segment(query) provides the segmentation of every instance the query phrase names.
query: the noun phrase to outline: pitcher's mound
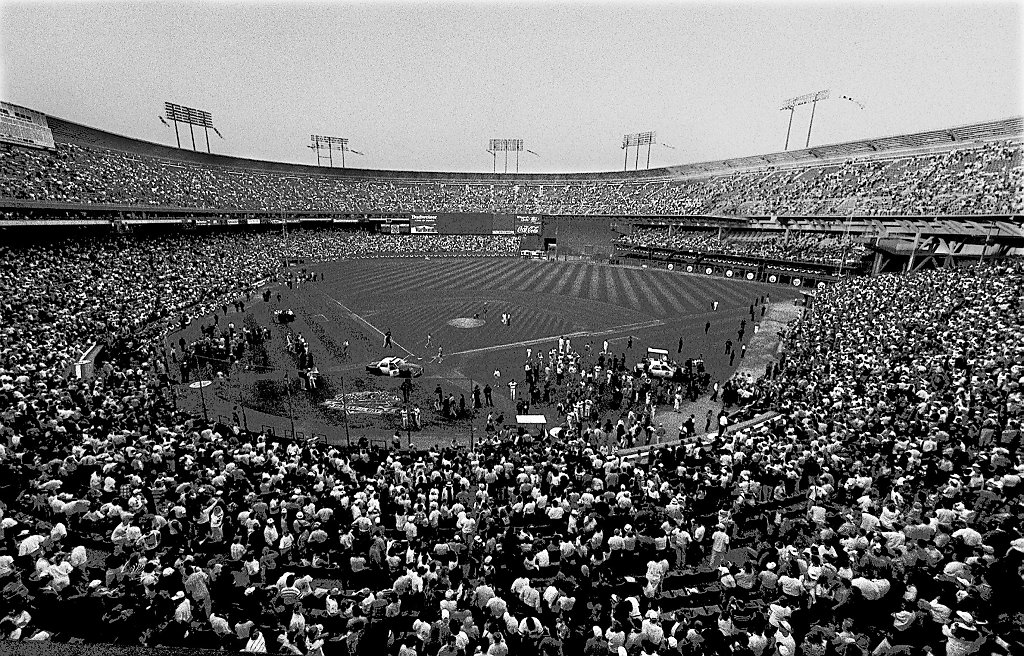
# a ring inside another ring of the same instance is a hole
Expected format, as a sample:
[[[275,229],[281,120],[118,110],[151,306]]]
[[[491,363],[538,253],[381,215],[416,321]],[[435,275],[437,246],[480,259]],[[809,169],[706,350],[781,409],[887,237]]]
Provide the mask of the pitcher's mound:
[[[449,320],[447,324],[453,327],[463,329],[479,328],[486,323],[484,320],[480,319],[464,317],[460,317]]]

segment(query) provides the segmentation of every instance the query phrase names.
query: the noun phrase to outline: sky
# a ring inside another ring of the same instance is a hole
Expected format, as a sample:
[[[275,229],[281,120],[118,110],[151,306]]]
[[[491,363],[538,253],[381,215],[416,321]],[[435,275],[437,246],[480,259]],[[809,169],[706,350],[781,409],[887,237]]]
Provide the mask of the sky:
[[[490,172],[494,163],[486,148],[490,138],[522,138],[530,152],[519,154],[520,172],[579,172],[623,170],[622,134],[655,130],[658,143],[650,149],[650,167],[655,167],[782,151],[790,113],[779,109],[787,98],[827,88],[833,97],[816,106],[811,145],[927,130],[1024,114],[1022,75],[1022,3],[1014,2],[476,2],[15,2],[0,0],[0,99],[119,134],[174,146],[174,132],[159,121],[165,100],[210,111],[223,139],[210,135],[214,153],[292,163],[317,163],[309,144],[311,133],[350,138],[347,166],[377,169]],[[805,145],[811,106],[795,111],[790,149]],[[647,167],[647,149],[639,156],[639,168]],[[635,168],[635,150],[630,150],[628,168]]]

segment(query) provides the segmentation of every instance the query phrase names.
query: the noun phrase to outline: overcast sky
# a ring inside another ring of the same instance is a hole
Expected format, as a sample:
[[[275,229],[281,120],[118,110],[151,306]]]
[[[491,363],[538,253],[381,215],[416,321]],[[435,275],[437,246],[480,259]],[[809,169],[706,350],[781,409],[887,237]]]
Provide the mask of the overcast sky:
[[[491,171],[492,161],[486,150],[488,138],[520,138],[540,156],[521,154],[521,172],[622,170],[622,134],[653,129],[660,143],[651,152],[651,167],[778,151],[783,149],[789,113],[778,109],[784,99],[828,87],[834,96],[817,107],[811,145],[946,127],[1022,114],[1022,6],[1019,2],[817,3],[713,3],[617,2],[583,4],[468,2],[251,3],[209,2],[1,2],[0,7],[0,99],[129,136],[174,145],[174,133],[158,120],[165,100],[209,110],[225,139],[211,138],[214,152],[277,161],[316,163],[308,144],[310,133],[347,137],[364,156],[349,155],[347,165],[383,169]],[[804,146],[810,106],[796,111],[790,148]],[[864,109],[837,97],[844,94],[864,104]]]

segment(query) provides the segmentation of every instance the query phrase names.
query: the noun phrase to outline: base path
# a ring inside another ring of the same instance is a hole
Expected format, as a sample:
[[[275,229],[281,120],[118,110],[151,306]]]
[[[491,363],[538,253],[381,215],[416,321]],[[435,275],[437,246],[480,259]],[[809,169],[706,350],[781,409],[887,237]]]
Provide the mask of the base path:
[[[325,294],[325,297],[342,309],[348,316],[376,333],[383,339],[385,338],[385,332],[381,330],[362,316],[352,310],[336,299],[330,296]],[[391,343],[411,357],[415,355],[412,352],[400,344],[392,338]],[[322,314],[315,316],[323,316]]]

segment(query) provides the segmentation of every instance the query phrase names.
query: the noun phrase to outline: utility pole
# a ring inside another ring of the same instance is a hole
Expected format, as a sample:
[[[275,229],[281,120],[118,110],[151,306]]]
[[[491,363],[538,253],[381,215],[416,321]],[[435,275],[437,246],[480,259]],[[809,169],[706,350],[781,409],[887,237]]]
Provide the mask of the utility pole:
[[[292,438],[294,440],[296,439],[292,401],[292,396],[290,386],[290,378],[288,372],[286,371],[284,376],[288,401],[289,411],[289,419],[291,428]]]
[[[347,396],[345,389],[344,377],[342,375],[341,380],[341,384],[343,408],[345,423],[345,427],[346,443],[348,448],[351,448],[351,441],[349,429],[349,423],[347,405]]]

